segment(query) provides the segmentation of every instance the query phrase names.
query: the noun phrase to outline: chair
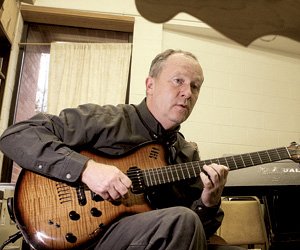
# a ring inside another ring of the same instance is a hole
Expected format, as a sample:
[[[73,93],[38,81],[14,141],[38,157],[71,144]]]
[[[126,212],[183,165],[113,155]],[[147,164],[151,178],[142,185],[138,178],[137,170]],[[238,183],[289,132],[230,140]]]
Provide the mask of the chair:
[[[236,245],[241,246],[246,248],[244,249],[256,249],[269,250],[269,244],[264,218],[264,214],[262,205],[257,197],[253,196],[233,196],[231,197],[223,197],[221,204],[221,206],[225,213],[223,221],[221,226],[217,231],[216,235],[220,237],[229,245]]]

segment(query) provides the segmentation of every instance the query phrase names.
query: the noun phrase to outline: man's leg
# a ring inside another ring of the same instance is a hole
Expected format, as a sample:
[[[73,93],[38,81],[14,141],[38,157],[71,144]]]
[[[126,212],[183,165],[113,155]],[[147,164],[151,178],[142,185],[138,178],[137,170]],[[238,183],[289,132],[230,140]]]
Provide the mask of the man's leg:
[[[133,250],[160,250],[164,249],[175,250],[206,250],[207,248],[204,230],[199,218],[192,210],[182,207],[174,207],[159,210],[155,210],[126,217],[113,224],[101,239],[95,248],[97,250],[120,250],[124,249]]]

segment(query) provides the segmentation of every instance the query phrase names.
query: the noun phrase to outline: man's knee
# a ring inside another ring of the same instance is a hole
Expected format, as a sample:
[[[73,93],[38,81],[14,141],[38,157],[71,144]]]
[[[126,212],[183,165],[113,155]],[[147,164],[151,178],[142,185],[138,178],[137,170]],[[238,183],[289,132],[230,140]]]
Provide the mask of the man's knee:
[[[176,237],[179,240],[175,243],[183,247],[181,249],[188,248],[185,246],[191,246],[187,249],[206,249],[206,238],[203,226],[200,219],[196,213],[192,210],[188,208],[184,207],[174,207],[167,210],[167,215],[169,222],[170,227],[169,227],[171,234],[172,238]]]
[[[165,209],[168,210],[168,213],[176,216],[176,215],[185,217],[186,219],[190,219],[192,220],[198,218],[199,221],[199,219],[198,215],[192,210],[186,207],[180,206],[176,206],[178,207],[172,207]]]
[[[203,230],[203,227],[200,219],[196,213],[190,209],[185,207],[178,206],[178,207],[167,208],[167,216],[169,216],[174,219],[178,221],[178,223],[182,224],[182,226],[186,226],[190,228],[193,227],[196,229]]]

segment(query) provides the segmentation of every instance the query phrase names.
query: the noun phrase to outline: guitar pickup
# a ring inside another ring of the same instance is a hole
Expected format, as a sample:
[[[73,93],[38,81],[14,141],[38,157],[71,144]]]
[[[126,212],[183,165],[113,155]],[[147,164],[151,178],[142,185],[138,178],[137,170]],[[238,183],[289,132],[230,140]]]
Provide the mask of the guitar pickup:
[[[83,206],[87,204],[87,198],[86,200],[85,190],[83,185],[80,185],[76,187],[76,190],[78,201],[81,207],[82,206]]]

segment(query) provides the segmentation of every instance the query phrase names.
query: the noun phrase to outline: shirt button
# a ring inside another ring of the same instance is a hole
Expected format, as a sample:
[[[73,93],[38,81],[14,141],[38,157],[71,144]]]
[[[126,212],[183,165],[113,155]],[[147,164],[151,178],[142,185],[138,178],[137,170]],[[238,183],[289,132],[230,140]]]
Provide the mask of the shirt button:
[[[70,179],[71,178],[71,174],[69,172],[66,176],[67,179]]]
[[[38,169],[42,169],[44,167],[42,165],[38,165]]]

